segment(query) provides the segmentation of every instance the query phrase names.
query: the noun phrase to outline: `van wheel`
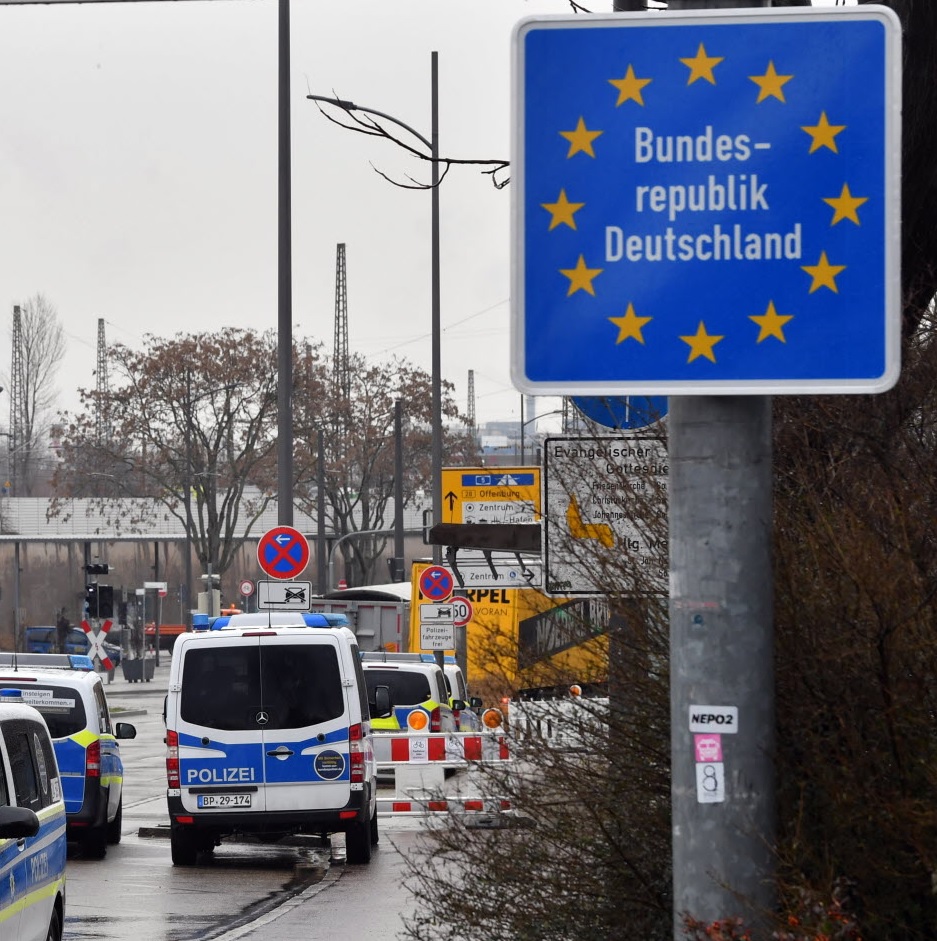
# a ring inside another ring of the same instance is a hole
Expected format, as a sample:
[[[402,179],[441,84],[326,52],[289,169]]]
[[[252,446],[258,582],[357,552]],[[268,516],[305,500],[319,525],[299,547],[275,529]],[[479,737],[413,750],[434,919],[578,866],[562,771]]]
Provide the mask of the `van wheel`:
[[[346,863],[353,865],[364,865],[370,862],[372,853],[371,832],[371,823],[367,821],[354,823],[346,833]]]
[[[197,861],[198,846],[197,841],[197,834],[190,828],[171,828],[171,856],[173,865],[180,866],[194,866]]]
[[[105,825],[100,827],[89,828],[83,836],[81,843],[83,855],[88,858],[93,859],[102,859],[106,855],[108,839],[108,827]]]
[[[379,836],[378,817],[376,809],[374,815],[371,819],[370,824],[370,842],[372,847],[378,845],[379,841]]]
[[[122,794],[121,796],[115,818],[107,825],[107,840],[109,844],[117,844],[121,842],[122,816]]]
[[[46,941],[62,941],[63,931],[61,912],[56,905],[53,909],[46,937]]]

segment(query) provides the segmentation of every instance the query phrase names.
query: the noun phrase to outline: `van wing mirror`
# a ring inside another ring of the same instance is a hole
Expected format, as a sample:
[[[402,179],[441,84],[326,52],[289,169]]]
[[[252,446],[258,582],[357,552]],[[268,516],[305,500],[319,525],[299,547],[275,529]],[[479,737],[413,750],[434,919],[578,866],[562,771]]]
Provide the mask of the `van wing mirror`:
[[[20,839],[33,836],[40,830],[40,822],[38,817],[30,808],[6,806],[0,808],[0,839]]]
[[[393,707],[389,687],[383,685],[374,687],[374,701],[369,703],[369,711],[372,718],[386,718],[391,715]]]

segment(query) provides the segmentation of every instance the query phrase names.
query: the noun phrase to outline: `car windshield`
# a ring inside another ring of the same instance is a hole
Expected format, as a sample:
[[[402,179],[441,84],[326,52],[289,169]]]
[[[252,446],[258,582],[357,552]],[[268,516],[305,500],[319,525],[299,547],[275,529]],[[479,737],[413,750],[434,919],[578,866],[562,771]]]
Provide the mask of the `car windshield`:
[[[369,700],[374,701],[374,689],[379,686],[389,686],[391,700],[394,705],[404,706],[420,704],[431,698],[430,684],[427,675],[423,673],[403,671],[388,669],[368,669],[364,671]]]
[[[262,710],[267,716],[266,729],[294,729],[319,724],[344,715],[344,697],[337,655],[334,646],[322,644],[298,644],[293,645],[237,646],[210,646],[187,649],[184,662],[180,714],[185,722],[227,731],[257,729],[256,717]]]
[[[12,688],[20,690],[25,703],[38,709],[46,721],[50,735],[55,740],[79,733],[87,726],[86,714],[80,694],[73,688],[31,683],[18,684],[11,681],[0,682],[0,688]]]

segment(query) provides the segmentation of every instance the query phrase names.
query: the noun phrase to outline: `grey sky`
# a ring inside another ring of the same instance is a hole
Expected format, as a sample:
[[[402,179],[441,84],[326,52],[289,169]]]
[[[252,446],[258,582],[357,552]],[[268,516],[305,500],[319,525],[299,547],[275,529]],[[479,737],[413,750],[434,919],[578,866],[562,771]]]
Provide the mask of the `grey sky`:
[[[106,3],[0,6],[0,207],[0,304],[8,327],[13,305],[41,291],[57,308],[68,335],[68,351],[58,383],[61,407],[75,408],[77,386],[93,387],[98,317],[105,319],[107,339],[138,346],[146,331],[162,336],[225,325],[277,329],[277,1],[273,0],[190,0],[183,2]],[[430,195],[389,185],[369,164],[396,178],[428,180],[428,168],[384,142],[342,130],[325,121],[305,93],[335,94],[392,114],[430,136],[430,51],[439,51],[441,152],[448,156],[509,159],[511,27],[523,16],[571,12],[565,0],[341,0],[292,0],[293,317],[296,334],[321,338],[331,351],[334,320],[336,243],[346,242],[350,348],[373,358],[395,354],[430,369]],[[474,370],[478,420],[520,417],[520,398],[509,379],[509,189],[499,191],[475,168],[454,168],[441,188],[442,371],[465,409],[468,370]]]
[[[107,339],[138,346],[144,334],[235,326],[277,329],[277,10],[276,0],[196,0],[190,1],[0,7],[0,157],[0,197],[5,223],[0,229],[0,299],[8,326],[13,305],[41,291],[58,309],[68,336],[68,351],[58,383],[62,407],[75,407],[77,386],[93,387],[98,317],[105,318]],[[334,319],[336,243],[346,242],[350,348],[372,357],[395,354],[430,368],[430,195],[396,188],[375,173],[370,163],[397,179],[428,179],[427,165],[403,156],[391,145],[334,127],[304,98],[307,91],[341,96],[394,115],[430,136],[430,51],[439,51],[441,152],[447,155],[509,159],[510,29],[524,15],[568,12],[563,0],[477,0],[459,4],[437,0],[344,0],[341,4],[293,0],[291,18],[293,170],[293,315],[296,334],[321,337],[331,351]],[[519,397],[509,380],[509,195],[472,168],[456,168],[441,188],[442,374],[456,384],[457,402],[465,409],[468,369],[474,369],[478,420],[519,415]]]

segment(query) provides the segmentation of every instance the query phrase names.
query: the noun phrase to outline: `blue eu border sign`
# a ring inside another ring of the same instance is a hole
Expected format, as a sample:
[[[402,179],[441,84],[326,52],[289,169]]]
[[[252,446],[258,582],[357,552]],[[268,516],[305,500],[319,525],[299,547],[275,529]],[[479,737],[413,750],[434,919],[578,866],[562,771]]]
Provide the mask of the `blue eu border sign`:
[[[523,393],[563,395],[845,393],[882,392],[894,384],[900,371],[900,24],[883,6],[553,17],[521,21],[514,32],[512,375]]]

